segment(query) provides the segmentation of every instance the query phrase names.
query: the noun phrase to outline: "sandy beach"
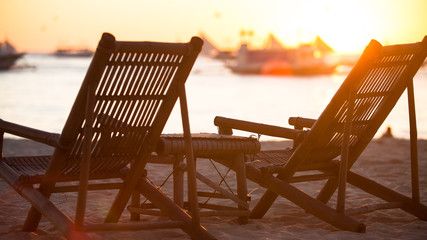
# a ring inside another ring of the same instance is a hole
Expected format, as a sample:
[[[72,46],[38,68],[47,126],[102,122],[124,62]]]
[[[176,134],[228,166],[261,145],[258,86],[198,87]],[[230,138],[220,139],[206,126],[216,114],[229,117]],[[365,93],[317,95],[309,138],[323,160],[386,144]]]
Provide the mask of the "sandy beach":
[[[423,221],[399,209],[377,211],[355,216],[356,219],[364,223],[367,227],[366,233],[357,233],[341,231],[305,212],[292,203],[279,197],[263,219],[249,220],[248,225],[238,225],[236,217],[205,217],[201,218],[202,225],[213,235],[218,239],[389,239],[427,239],[427,221]],[[374,179],[386,186],[406,195],[410,195],[411,190],[409,156],[409,141],[404,139],[388,138],[382,138],[372,141],[352,170],[356,172]],[[25,233],[20,231],[29,207],[28,203],[2,180],[0,180],[0,239],[65,239],[53,225],[43,219],[37,233]],[[189,239],[188,235],[179,229],[166,230],[123,232],[104,232],[95,234],[93,239]],[[102,220],[115,195],[115,191],[90,192],[86,218],[87,222],[98,222]],[[33,154],[49,154],[53,149],[29,141],[5,139],[3,149],[5,156]],[[426,205],[427,201],[427,140],[419,140],[419,149],[421,201]],[[374,197],[352,187],[348,186],[346,205],[349,207],[357,206],[382,201]],[[65,212],[72,215],[75,210],[76,194],[71,193],[53,195],[52,200]],[[157,183],[169,175],[171,168],[166,165],[150,165],[148,170],[150,178]],[[255,204],[265,191],[256,184],[248,181],[248,190],[252,199],[251,206]],[[214,171],[202,171],[211,164],[208,160],[199,159],[198,164],[198,169],[210,178],[214,179]],[[315,194],[319,189],[317,183],[304,183],[299,185],[309,194]],[[262,142],[263,148],[273,148],[287,146],[290,142]],[[172,184],[168,183],[162,189],[166,194],[170,193]],[[121,219],[122,223],[128,221],[129,214],[126,210]],[[155,219],[158,217],[142,216],[143,220]],[[198,184],[199,189],[208,189],[202,184]],[[335,205],[335,195],[329,204]],[[235,182],[229,182],[231,187],[235,187]]]

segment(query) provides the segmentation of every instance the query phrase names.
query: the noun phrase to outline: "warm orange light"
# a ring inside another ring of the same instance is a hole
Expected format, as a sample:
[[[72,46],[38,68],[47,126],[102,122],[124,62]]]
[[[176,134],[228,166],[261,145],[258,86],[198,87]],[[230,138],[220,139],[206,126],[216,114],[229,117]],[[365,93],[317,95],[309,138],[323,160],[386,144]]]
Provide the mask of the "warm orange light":
[[[276,36],[285,40],[284,42],[292,42],[290,36],[290,30],[294,31],[296,43],[303,42],[310,42],[318,35],[337,52],[354,53],[362,51],[371,39],[376,39],[384,44],[393,44],[420,41],[427,32],[427,15],[424,13],[427,8],[427,1],[423,0],[392,1],[386,0],[324,0],[320,1],[312,0],[300,1],[281,1],[281,6],[277,8],[283,9],[283,15],[277,18],[278,20],[274,27]],[[290,13],[293,18],[287,17]]]

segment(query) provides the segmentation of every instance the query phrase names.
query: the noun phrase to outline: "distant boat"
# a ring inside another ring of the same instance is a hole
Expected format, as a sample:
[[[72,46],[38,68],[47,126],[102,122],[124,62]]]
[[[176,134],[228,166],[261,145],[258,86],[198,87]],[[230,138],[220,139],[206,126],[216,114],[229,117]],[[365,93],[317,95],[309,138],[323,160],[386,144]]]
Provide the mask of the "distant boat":
[[[325,56],[334,51],[319,37],[311,44],[303,44],[296,48],[286,48],[275,38],[273,34],[270,34],[268,43],[266,48],[259,50],[249,50],[247,44],[242,44],[237,54],[236,60],[228,63],[227,65],[233,72],[243,74],[255,74],[278,75],[308,75],[329,74],[333,72],[336,66],[329,64],[326,60]]]
[[[0,44],[0,70],[7,70],[11,68],[19,58],[20,58],[26,53],[18,53],[15,48],[10,42],[6,40],[5,42],[1,43]]]
[[[62,48],[55,51],[54,55],[60,57],[90,57],[93,55],[93,51],[92,51],[88,49],[76,49],[66,48]]]

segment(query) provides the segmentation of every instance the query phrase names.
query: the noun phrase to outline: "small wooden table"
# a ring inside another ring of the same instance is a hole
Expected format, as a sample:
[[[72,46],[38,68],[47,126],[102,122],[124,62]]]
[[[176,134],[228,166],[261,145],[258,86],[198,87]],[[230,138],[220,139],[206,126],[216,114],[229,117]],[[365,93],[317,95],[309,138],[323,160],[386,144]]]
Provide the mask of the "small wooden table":
[[[198,204],[202,208],[208,208],[213,210],[206,212],[200,212],[200,216],[211,216],[215,215],[228,216],[239,216],[239,224],[246,224],[249,213],[249,199],[247,195],[247,190],[245,164],[245,156],[258,153],[260,149],[260,142],[255,138],[206,133],[200,133],[196,134],[192,134],[192,141],[194,154],[194,158],[206,158],[215,160],[215,158],[228,159],[235,166],[236,178],[237,196],[221,187],[210,179],[196,171],[196,178],[216,191],[214,192],[198,192],[198,197],[221,198],[226,198],[235,202],[238,207],[234,208],[208,204]],[[185,165],[184,161],[185,151],[185,142],[182,134],[165,134],[160,137],[156,150],[157,155],[154,155],[150,163],[169,164],[173,164],[174,168],[173,176],[174,194],[173,199],[177,205],[184,207],[184,177]],[[147,211],[139,211],[139,213],[147,213]]]

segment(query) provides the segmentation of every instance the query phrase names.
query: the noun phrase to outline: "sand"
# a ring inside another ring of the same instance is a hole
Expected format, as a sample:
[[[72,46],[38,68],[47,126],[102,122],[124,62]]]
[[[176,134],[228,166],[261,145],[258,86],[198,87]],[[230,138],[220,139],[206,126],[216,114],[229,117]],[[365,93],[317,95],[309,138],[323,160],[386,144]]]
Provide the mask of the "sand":
[[[239,225],[235,217],[205,217],[201,218],[202,225],[213,235],[219,239],[348,239],[427,239],[427,221],[423,221],[399,209],[377,211],[355,216],[356,219],[364,223],[367,227],[366,233],[357,233],[341,231],[330,225],[305,212],[292,203],[279,197],[263,219],[249,220],[248,225]],[[352,169],[356,172],[374,179],[391,188],[406,195],[410,195],[411,188],[410,179],[409,153],[409,141],[404,139],[382,138],[373,141],[366,149],[357,163]],[[25,233],[20,231],[29,207],[28,203],[2,180],[0,180],[0,239],[65,239],[59,231],[49,222],[43,219],[37,233]],[[93,235],[94,239],[190,239],[181,229],[127,232],[104,232]],[[108,209],[109,205],[114,197],[115,191],[90,192],[86,218],[88,222],[100,222]],[[27,141],[6,139],[3,147],[5,157],[20,154],[48,154],[53,150],[48,147]],[[427,204],[427,140],[419,140],[421,201]],[[352,187],[348,186],[346,205],[349,207],[382,201],[374,197]],[[75,210],[76,194],[72,193],[54,195],[52,199],[65,213],[73,215]],[[149,176],[156,184],[160,185],[164,178],[169,175],[171,168],[167,165],[150,165],[148,170]],[[252,208],[264,191],[256,183],[248,182],[248,188],[252,199],[251,204]],[[207,160],[198,160],[198,169],[211,179],[215,178],[215,171],[207,170],[211,163]],[[318,190],[318,183],[304,183],[298,185],[310,194],[315,194]],[[272,148],[289,145],[289,142],[262,142],[263,148]],[[171,194],[171,179],[161,189],[167,194]],[[121,219],[122,223],[128,221],[129,215],[126,211]],[[159,217],[143,216],[142,220],[154,220]],[[198,184],[199,189],[209,189],[202,184]],[[232,190],[236,185],[232,180],[230,184]],[[335,195],[329,204],[334,205]],[[231,180],[233,179],[233,173],[229,173]],[[226,169],[219,167],[222,172]]]

